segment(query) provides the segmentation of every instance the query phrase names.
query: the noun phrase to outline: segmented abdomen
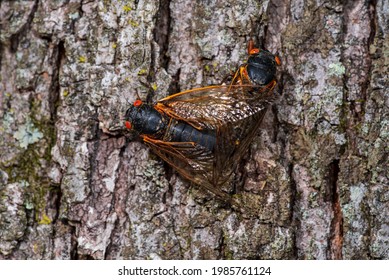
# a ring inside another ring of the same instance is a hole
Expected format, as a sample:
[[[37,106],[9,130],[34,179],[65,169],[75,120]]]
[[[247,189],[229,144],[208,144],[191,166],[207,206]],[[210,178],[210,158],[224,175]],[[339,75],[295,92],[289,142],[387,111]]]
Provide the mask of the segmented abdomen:
[[[186,123],[182,121],[173,120],[167,130],[166,135],[168,135],[170,142],[193,142],[198,144],[204,147],[209,151],[213,151],[216,143],[216,136],[215,131],[211,130],[198,130]]]

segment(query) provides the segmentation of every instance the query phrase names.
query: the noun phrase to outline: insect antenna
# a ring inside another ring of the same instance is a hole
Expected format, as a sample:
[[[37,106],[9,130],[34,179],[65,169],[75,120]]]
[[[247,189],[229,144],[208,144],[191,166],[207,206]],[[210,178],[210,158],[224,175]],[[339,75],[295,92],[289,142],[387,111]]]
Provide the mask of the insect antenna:
[[[141,100],[140,96],[138,92],[138,90],[136,90],[136,94],[137,100]]]
[[[153,99],[155,95],[155,91],[153,87],[151,85],[149,81],[145,82],[143,81],[139,81],[141,85],[147,88],[146,102],[147,104],[151,104],[153,103]],[[138,99],[140,99],[139,97]]]
[[[250,17],[251,29],[249,33],[249,35],[248,42],[252,41],[253,46],[256,46],[255,42],[258,41],[258,34],[260,34],[260,29],[262,24],[261,24],[259,19],[253,18],[251,15]]]

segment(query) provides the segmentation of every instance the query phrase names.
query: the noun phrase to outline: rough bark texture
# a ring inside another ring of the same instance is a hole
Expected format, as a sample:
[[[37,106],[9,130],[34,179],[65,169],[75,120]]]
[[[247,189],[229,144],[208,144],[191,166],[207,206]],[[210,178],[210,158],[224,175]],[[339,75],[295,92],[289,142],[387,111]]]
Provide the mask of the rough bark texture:
[[[34,0],[30,1],[1,1],[0,66],[0,259],[263,259],[389,259],[389,96],[388,92],[389,52],[389,5],[387,0],[262,0],[193,1],[189,0],[131,1]],[[257,195],[261,201],[257,217],[247,217],[182,179],[132,135],[123,136],[122,121],[126,106],[138,96],[151,102],[181,90],[218,83],[245,59],[247,41],[250,36],[267,49],[280,54],[283,64],[279,72],[278,100],[267,114],[260,133],[236,172],[236,193]]]

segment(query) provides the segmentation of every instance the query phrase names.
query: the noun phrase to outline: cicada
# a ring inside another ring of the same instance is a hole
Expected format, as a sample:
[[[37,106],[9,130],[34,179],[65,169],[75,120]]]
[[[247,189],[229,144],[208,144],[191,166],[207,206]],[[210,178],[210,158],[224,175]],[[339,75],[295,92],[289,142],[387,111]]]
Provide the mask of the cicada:
[[[248,45],[247,51],[249,56],[246,63],[242,64],[235,73],[231,84],[250,85],[267,85],[275,81],[276,67],[281,65],[281,61],[279,57],[264,49],[255,48],[253,40],[250,39]]]
[[[184,91],[159,100],[155,105],[148,105],[137,99],[128,109],[125,115],[125,124],[128,129],[132,129],[138,132],[145,143],[158,155],[177,170],[181,175],[225,201],[230,202],[232,197],[222,190],[222,186],[228,183],[237,164],[247,150],[250,143],[257,132],[267,109],[274,99],[273,90],[276,84],[275,71],[270,67],[271,63],[277,64],[276,57],[267,52],[263,58],[260,51],[249,53],[249,58],[246,64],[241,65],[234,76],[231,84],[211,86]],[[265,77],[262,82],[257,77]]]

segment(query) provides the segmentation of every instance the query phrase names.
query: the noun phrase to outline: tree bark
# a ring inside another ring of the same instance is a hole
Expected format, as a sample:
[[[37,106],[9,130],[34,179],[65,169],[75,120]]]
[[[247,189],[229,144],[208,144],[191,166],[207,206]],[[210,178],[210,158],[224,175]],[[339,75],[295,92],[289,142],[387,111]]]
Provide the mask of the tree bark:
[[[389,259],[389,91],[389,6],[386,0],[327,1],[311,0],[250,0],[200,1],[178,0],[93,1],[71,0],[35,1],[1,1],[0,70],[0,259]],[[151,103],[170,94],[184,90],[219,83],[247,57],[246,44],[251,36],[259,45],[279,54],[283,63],[278,72],[277,101],[267,113],[260,131],[234,175],[234,191],[242,195],[250,194],[259,197],[257,217],[246,216],[181,178],[175,171],[155,155],[132,134],[123,132],[123,117],[127,106],[138,97]]]

